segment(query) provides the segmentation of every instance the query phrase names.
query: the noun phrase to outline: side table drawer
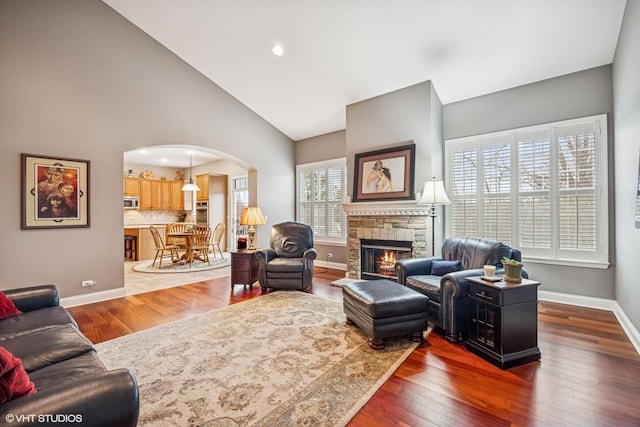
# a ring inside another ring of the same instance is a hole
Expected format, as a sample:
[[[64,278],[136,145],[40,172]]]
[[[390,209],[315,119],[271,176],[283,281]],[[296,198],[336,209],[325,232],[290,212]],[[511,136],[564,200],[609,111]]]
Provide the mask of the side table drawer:
[[[476,285],[472,283],[469,288],[470,296],[486,302],[491,304],[500,305],[501,303],[501,297],[502,293],[498,290]]]
[[[251,257],[243,256],[237,256],[232,258],[232,269],[249,270],[250,270],[251,266]]]

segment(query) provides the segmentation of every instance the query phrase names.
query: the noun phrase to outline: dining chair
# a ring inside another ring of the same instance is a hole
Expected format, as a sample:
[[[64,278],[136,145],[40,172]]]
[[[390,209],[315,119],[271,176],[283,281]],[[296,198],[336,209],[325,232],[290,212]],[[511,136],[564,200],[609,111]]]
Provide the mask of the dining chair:
[[[179,261],[178,247],[174,245],[169,245],[165,244],[159,232],[156,227],[150,226],[149,228],[155,243],[156,252],[152,266],[155,266],[156,261],[159,259],[159,268],[162,268],[162,260],[165,258],[171,258],[172,263],[178,261]]]
[[[216,249],[220,254],[222,259],[224,259],[224,256],[220,246],[220,243],[223,237],[226,227],[224,223],[218,223],[214,229],[211,240],[210,244],[214,259],[216,256]]]
[[[194,259],[197,258],[209,264],[210,266],[210,262],[208,254],[210,241],[212,232],[210,227],[205,224],[196,224],[191,231],[192,235],[191,236],[192,242],[191,255],[189,258],[189,263],[191,268]]]
[[[175,246],[182,250],[187,250],[187,237],[167,237],[167,243]],[[184,233],[188,232],[188,228],[189,224],[183,223],[173,223],[168,226],[168,233]]]

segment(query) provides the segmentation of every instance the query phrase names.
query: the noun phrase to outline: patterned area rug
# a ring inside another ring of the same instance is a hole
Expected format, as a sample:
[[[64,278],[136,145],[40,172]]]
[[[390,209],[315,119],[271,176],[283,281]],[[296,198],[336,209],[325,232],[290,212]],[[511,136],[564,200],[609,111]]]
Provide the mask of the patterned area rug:
[[[338,426],[345,425],[418,345],[405,338],[389,340],[385,350],[377,351],[368,348],[367,337],[355,326],[346,325],[341,303],[297,291],[279,291],[186,319],[122,337],[97,345],[101,358],[110,368],[127,367],[134,371],[140,388],[140,426]]]
[[[148,260],[142,261],[134,265],[132,269],[137,272],[148,273],[179,273],[205,271],[220,268],[230,265],[230,254],[226,253],[224,259],[217,257],[210,256],[210,264],[196,259],[191,266],[187,263],[172,263],[170,259],[163,260],[162,267],[159,266],[159,261],[153,266],[153,260]]]

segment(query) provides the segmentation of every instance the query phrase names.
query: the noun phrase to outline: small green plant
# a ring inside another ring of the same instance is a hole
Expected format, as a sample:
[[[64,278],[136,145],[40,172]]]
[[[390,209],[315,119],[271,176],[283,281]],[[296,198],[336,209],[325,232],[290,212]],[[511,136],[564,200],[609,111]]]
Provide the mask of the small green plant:
[[[511,258],[507,258],[506,256],[504,257],[503,257],[501,261],[503,265],[522,265],[524,264],[520,261]]]

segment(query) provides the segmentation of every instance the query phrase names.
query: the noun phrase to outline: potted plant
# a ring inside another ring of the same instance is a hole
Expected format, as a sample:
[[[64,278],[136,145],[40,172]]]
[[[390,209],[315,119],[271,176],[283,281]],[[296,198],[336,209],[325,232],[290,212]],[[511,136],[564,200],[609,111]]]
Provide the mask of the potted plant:
[[[523,266],[522,262],[511,258],[503,257],[502,262],[504,269],[504,280],[510,282],[521,282],[522,280],[521,274]]]

